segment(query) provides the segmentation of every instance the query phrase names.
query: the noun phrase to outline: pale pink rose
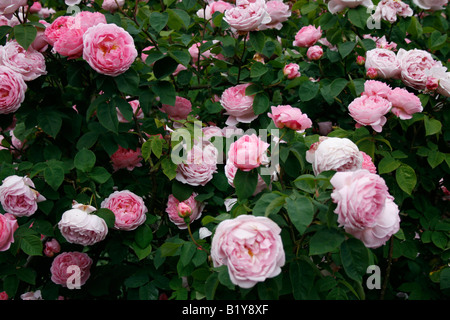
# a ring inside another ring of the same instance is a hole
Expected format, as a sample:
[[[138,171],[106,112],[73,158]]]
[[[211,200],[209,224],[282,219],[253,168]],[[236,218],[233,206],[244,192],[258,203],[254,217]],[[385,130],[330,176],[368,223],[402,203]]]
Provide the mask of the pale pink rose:
[[[320,137],[318,142],[312,145],[306,153],[306,160],[313,165],[312,166],[315,175],[317,175],[324,171],[328,171],[331,170],[339,172],[344,171],[354,171],[361,168],[363,161],[363,156],[356,144],[347,138],[329,137]]]
[[[439,86],[439,79],[431,76],[428,76],[426,82],[426,89],[429,91],[435,91]]]
[[[255,133],[251,135],[245,135],[241,137],[236,141],[231,144],[228,153],[228,158],[234,166],[241,170],[245,171],[249,171],[253,169],[258,167],[266,161],[267,157],[267,150],[270,145],[259,138]]]
[[[80,252],[65,252],[56,256],[53,261],[50,269],[51,275],[51,280],[56,284],[58,284],[64,287],[67,287],[68,282],[72,280],[71,278],[76,270],[72,270],[68,267],[74,266],[78,266],[80,272],[79,275],[79,284],[80,286],[84,285],[90,276],[90,269],[94,261],[86,253]],[[73,285],[75,283],[70,283]]]
[[[31,47],[26,51],[16,40],[7,42],[4,46],[0,46],[0,64],[5,66],[22,75],[24,81],[32,81],[43,75],[47,74],[45,60],[44,56],[39,52],[35,50]]]
[[[180,181],[180,182],[194,186],[204,186],[213,178],[213,174],[217,172],[217,163],[218,151],[212,143],[205,141],[194,145],[191,150],[188,150],[186,159],[177,166],[176,180]]]
[[[56,12],[53,8],[49,8],[45,7],[41,9],[38,14],[39,16],[39,18],[46,19],[50,17],[52,15],[56,13]]]
[[[312,126],[312,122],[305,113],[304,115],[299,108],[295,108],[289,105],[280,105],[278,106],[271,106],[271,112],[273,113],[268,113],[268,117],[272,119],[276,127],[281,129],[285,127],[297,131],[301,130],[302,131],[307,129]]]
[[[323,51],[322,47],[318,46],[319,45],[316,45],[309,47],[307,51],[307,55],[308,59],[313,60],[319,60],[323,55]]]
[[[345,9],[346,8],[355,8],[359,6],[360,5],[364,6],[368,8],[372,6],[373,6],[373,4],[371,0],[330,0],[328,3],[328,9],[330,13],[334,14],[339,12]]]
[[[168,114],[169,118],[173,120],[185,120],[191,112],[192,110],[192,104],[189,100],[185,98],[180,96],[176,96],[176,100],[174,106],[163,104],[160,110],[165,113]]]
[[[97,210],[95,207],[89,205],[85,205],[74,203],[71,209],[64,212],[58,224],[58,228],[65,239],[70,243],[79,244],[85,246],[89,246],[104,240],[108,233],[108,228],[104,219],[96,215],[91,213]]]
[[[99,73],[115,77],[127,71],[135,60],[138,54],[132,37],[126,30],[114,24],[107,24],[101,23],[88,29],[83,36],[83,57],[93,69]]]
[[[134,117],[137,119],[143,119],[144,117],[144,115],[142,109],[140,108],[140,104],[139,100],[133,100],[128,102],[130,105],[132,109]],[[118,121],[121,123],[128,123],[129,121],[124,117],[119,108],[116,108],[117,112]]]
[[[14,241],[14,232],[17,230],[18,226],[17,220],[15,216],[11,214],[7,213],[3,214],[0,214],[0,252],[5,251],[9,249],[12,242],[13,243]]]
[[[320,27],[320,25],[317,29],[314,25],[309,25],[303,27],[299,30],[295,36],[295,40],[293,41],[293,45],[295,46],[307,48],[313,46],[322,36],[322,31]]]
[[[447,97],[450,97],[450,72],[446,72],[444,76],[439,79],[439,85],[437,89],[437,92]]]
[[[415,94],[410,92],[405,89],[397,87],[390,92],[388,96],[388,100],[392,103],[392,107],[391,112],[395,114],[398,117],[403,120],[410,119],[412,118],[412,114],[422,112],[423,108],[420,100]]]
[[[337,206],[334,212],[338,215],[338,223],[344,227],[345,231],[353,235],[363,241],[368,248],[375,248],[381,246],[395,233],[399,230],[399,211],[388,191],[388,188],[384,180],[378,175],[363,169],[352,172],[338,172],[332,177],[330,181],[333,187],[333,191],[331,197],[333,201]]]
[[[44,34],[48,43],[53,46],[60,38],[64,36],[68,29],[72,28],[75,23],[75,17],[71,16],[61,16],[57,18],[51,23],[51,25],[46,28]]]
[[[283,74],[289,79],[293,79],[301,76],[301,74],[299,71],[299,65],[295,63],[288,63],[283,69]]]
[[[254,31],[258,29],[261,25],[269,23],[271,20],[270,16],[267,11],[267,8],[265,0],[255,0],[251,1],[243,0],[236,0],[236,7],[225,10],[225,14],[223,19],[233,28],[240,32],[245,32]]]
[[[387,120],[385,116],[392,108],[392,103],[388,100],[379,96],[374,95],[372,96],[363,95],[360,97],[355,99],[350,103],[348,107],[350,115],[353,119],[357,122],[355,126],[358,128],[362,126],[371,126],[375,132],[382,132],[382,126],[385,124]]]
[[[208,20],[212,19],[213,15],[215,12],[219,12],[224,13],[225,11],[234,7],[231,3],[219,0],[220,1],[214,1],[208,4],[207,5],[203,10],[203,8],[198,10],[196,14],[197,14],[198,17]]]
[[[376,173],[377,171],[377,169],[372,159],[369,155],[362,151],[359,152],[363,155],[363,160],[361,168],[364,169],[365,169],[372,173]]]
[[[221,128],[217,127],[218,126],[210,125],[212,126],[203,127],[202,130],[203,135],[203,139],[208,140],[210,140],[214,138],[215,137],[223,137],[224,135],[224,134]]]
[[[61,248],[61,247],[58,241],[54,238],[50,240],[45,242],[44,250],[44,254],[48,257],[52,257],[56,254],[60,252]]]
[[[36,203],[47,200],[35,190],[35,186],[32,180],[27,177],[20,177],[15,174],[4,179],[2,184],[0,187],[0,201],[4,210],[9,213],[17,217],[21,217],[25,216],[28,217],[34,214],[38,208]]]
[[[443,10],[447,4],[448,2],[448,0],[413,0],[414,4],[421,8],[422,9],[434,11]]]
[[[421,90],[425,88],[427,78],[426,71],[434,67],[442,67],[442,62],[434,60],[430,53],[424,50],[414,49],[407,51],[402,48],[397,52],[397,58],[400,64],[401,72],[401,79],[406,85],[411,87],[415,89]]]
[[[29,7],[29,12],[32,13],[37,13],[42,9],[42,5],[39,1],[35,1],[31,7]]]
[[[241,215],[233,219],[228,219],[221,222],[217,227],[213,236],[211,246],[211,258],[215,267],[226,265],[232,283],[242,288],[251,288],[259,282],[262,282],[269,278],[275,277],[281,273],[281,269],[285,263],[285,254],[281,237],[281,228],[269,218],[261,216],[245,215]]]
[[[148,210],[144,202],[143,198],[126,189],[122,191],[115,191],[102,201],[101,206],[102,208],[106,208],[112,211],[115,216],[115,224],[114,226],[116,229],[129,231],[134,230],[145,222]]]
[[[387,84],[381,81],[373,80],[366,80],[364,84],[364,90],[362,94],[362,95],[371,96],[378,96],[383,98],[387,98],[391,92],[392,91],[391,87]]]
[[[118,9],[123,7],[125,3],[125,0],[103,0],[102,7],[102,9],[112,12],[116,11]]]
[[[397,59],[397,56],[392,50],[376,48],[366,52],[366,56],[365,67],[367,71],[370,67],[376,70],[379,77],[386,79],[399,79],[401,70],[400,65]]]
[[[126,169],[131,172],[134,168],[142,166],[142,156],[140,148],[135,149],[126,149],[120,146],[119,146],[118,150],[113,154],[112,153],[111,157],[112,164],[114,172],[120,169]]]
[[[166,210],[165,210],[168,215],[170,221],[175,224],[180,230],[187,229],[187,225],[183,218],[180,216],[178,211],[179,207],[180,201],[171,194],[168,198],[168,201],[166,206]],[[194,199],[198,194],[194,193],[186,200],[182,202],[190,208],[191,213],[189,217],[190,224],[201,217],[204,206],[205,205]]]
[[[224,168],[224,172],[230,186],[234,187],[235,188],[234,182],[234,178],[238,169],[232,162],[228,159]],[[258,179],[256,188],[253,194],[254,195],[258,194],[259,193],[268,188],[268,186],[265,181],[264,181],[260,175],[258,175]]]
[[[76,14],[73,27],[79,29],[80,29],[84,32],[85,32],[91,27],[99,24],[102,23],[106,24],[107,23],[105,15],[99,12],[82,11],[77,14]]]
[[[37,291],[31,291],[24,293],[20,295],[21,300],[29,301],[38,300],[43,300],[42,295],[40,290],[35,290]]]
[[[0,15],[4,15],[9,19],[15,11],[19,9],[22,6],[26,6],[27,4],[27,0],[0,0]]]
[[[257,118],[253,110],[254,95],[248,96],[245,93],[246,88],[252,84],[247,83],[245,84],[241,84],[231,87],[227,89],[222,93],[220,102],[229,117],[226,123],[228,125],[234,125],[240,122],[245,123],[250,123]]]
[[[290,7],[281,0],[270,0],[266,2],[266,9],[271,19],[269,23],[261,25],[258,30],[273,29],[279,30],[283,27],[282,23],[288,20],[291,15],[291,11]]]
[[[18,73],[5,66],[0,66],[0,114],[8,114],[16,112],[20,107],[25,98],[25,94],[27,90],[27,86],[21,74]]]
[[[391,23],[397,22],[397,15],[403,17],[409,17],[413,15],[413,11],[409,5],[399,0],[382,0],[377,4],[375,12],[372,16],[375,21],[385,20]]]

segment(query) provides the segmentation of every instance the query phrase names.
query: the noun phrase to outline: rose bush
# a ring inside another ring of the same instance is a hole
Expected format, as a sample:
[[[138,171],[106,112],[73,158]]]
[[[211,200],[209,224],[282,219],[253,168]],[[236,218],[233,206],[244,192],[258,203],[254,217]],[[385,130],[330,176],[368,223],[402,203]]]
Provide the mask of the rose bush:
[[[450,71],[449,8],[447,0],[316,0],[158,1],[56,0],[0,1],[0,299],[189,300],[280,299],[284,300],[443,299],[450,298],[450,215],[449,211],[450,165]],[[372,276],[373,265],[379,268],[378,278]]]

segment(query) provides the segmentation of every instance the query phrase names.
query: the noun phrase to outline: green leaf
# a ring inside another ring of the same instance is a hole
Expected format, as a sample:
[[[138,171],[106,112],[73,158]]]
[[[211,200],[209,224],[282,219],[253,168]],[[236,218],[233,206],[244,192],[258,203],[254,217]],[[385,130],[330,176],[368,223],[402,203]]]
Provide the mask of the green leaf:
[[[21,45],[26,51],[31,44],[32,44],[35,39],[37,34],[37,30],[33,25],[29,24],[20,24],[13,27],[14,35],[15,38],[20,45]]]
[[[262,52],[263,48],[264,50],[265,40],[265,34],[259,31],[252,31],[251,33],[250,31],[249,42],[253,49],[257,52]]]
[[[1,26],[0,27],[0,41],[3,40],[4,37],[8,34],[9,34],[12,29],[12,27],[3,25]]]
[[[450,269],[448,266],[440,271],[440,289],[443,290],[450,289]]]
[[[292,197],[286,198],[286,202],[285,207],[287,211],[289,217],[292,223],[299,232],[301,234],[303,234],[309,225],[312,221],[314,216],[314,207],[310,199],[304,196],[299,195],[293,199]]]
[[[318,231],[311,237],[309,251],[309,255],[316,255],[323,254],[334,251],[339,248],[342,243],[345,239],[345,235],[338,230],[334,228],[323,228]]]
[[[115,216],[113,212],[109,209],[105,208],[101,208],[91,213],[98,216],[103,219],[108,227],[109,228],[113,228],[115,224]]]
[[[56,137],[60,130],[62,125],[62,119],[59,113],[50,111],[45,111],[38,113],[37,118],[38,124],[42,129],[44,132],[48,134],[54,138]]]
[[[255,95],[253,103],[253,109],[255,114],[258,115],[263,113],[267,111],[269,107],[270,103],[270,101],[266,93],[259,93]]]
[[[397,183],[401,189],[409,195],[411,195],[412,192],[417,182],[417,179],[416,174],[413,168],[408,165],[404,164],[401,164],[399,168],[396,171],[396,179]]]
[[[184,184],[176,180],[172,182],[172,193],[175,198],[179,201],[181,202],[186,200],[192,195],[193,191],[192,187],[190,185]]]
[[[439,133],[441,132],[442,125],[440,121],[436,119],[428,118],[430,117],[426,116],[424,117],[424,121],[426,133],[427,136]]]
[[[353,50],[356,45],[356,43],[352,42],[343,42],[338,44],[338,50],[342,58],[344,58],[350,54]]]
[[[167,81],[159,81],[153,86],[152,87],[153,92],[160,97],[160,103],[165,104],[173,106],[175,105],[176,97],[176,92],[174,87],[173,84]]]
[[[152,12],[150,15],[149,20],[150,26],[158,33],[166,26],[169,19],[169,17],[168,13],[164,12],[163,13],[157,12]]]
[[[309,101],[315,98],[318,93],[320,88],[320,84],[318,82],[304,81],[299,87],[299,92],[298,90],[299,98],[304,102]]]
[[[369,255],[368,250],[365,246],[360,240],[354,238],[350,238],[341,243],[340,250],[340,254],[342,263],[345,271],[348,276],[352,279],[356,281],[361,282],[363,277],[366,273],[367,267],[369,264]]]
[[[153,72],[155,76],[157,79],[161,79],[166,77],[170,75],[176,70],[178,66],[178,62],[170,56],[167,56],[155,62],[153,68]]]
[[[191,18],[187,12],[183,10],[177,9],[167,9],[168,15],[169,13],[169,18],[167,24],[169,28],[175,30],[179,30],[183,28],[187,29],[189,27]]]
[[[246,199],[252,196],[256,189],[258,178],[258,172],[255,170],[247,171],[243,171],[238,169],[236,173],[234,178],[233,183],[235,187],[238,198],[242,199]]]
[[[207,300],[214,300],[214,298],[217,288],[219,284],[218,274],[216,271],[209,276],[205,282],[204,291],[205,289],[205,295]]]
[[[35,235],[24,235],[20,240],[20,247],[23,251],[25,253],[31,256],[42,256],[43,246],[42,241],[41,241],[39,236]]]
[[[161,255],[162,257],[171,256],[175,256],[179,251],[183,243],[177,243],[169,242],[165,242],[161,247]]]
[[[290,282],[292,287],[292,291],[294,299],[299,300],[305,300],[318,299],[314,283],[315,277],[315,273],[310,264],[304,260],[294,260],[289,267],[289,272]]]
[[[163,170],[163,173],[170,179],[168,180],[173,180],[175,177],[177,173],[176,171],[177,169],[177,165],[173,163],[170,159],[166,158],[164,158],[161,163],[161,166]]]
[[[269,71],[269,68],[264,64],[258,61],[257,61],[253,63],[250,69],[250,76],[253,78],[257,78],[263,75]]]
[[[47,184],[51,186],[54,190],[57,190],[64,180],[64,169],[62,166],[56,165],[49,165],[44,171],[44,177]]]
[[[412,35],[416,39],[422,36],[423,32],[423,29],[421,24],[419,20],[414,16],[411,17],[411,22],[407,30],[408,33]]]
[[[94,167],[92,171],[89,172],[89,177],[96,182],[102,184],[109,180],[109,179],[111,176],[111,175],[105,168],[101,167]]]
[[[390,156],[385,156],[378,164],[378,173],[381,174],[389,173],[397,169],[401,164],[401,162],[397,160]]]
[[[277,214],[283,206],[285,202],[286,197],[275,193],[264,193],[261,197],[256,203],[252,211],[253,215],[258,216],[265,216],[267,217],[272,214]]]
[[[181,248],[180,259],[181,263],[185,266],[189,264],[191,261],[197,250],[198,250],[196,245],[194,243],[190,242],[185,242]]]
[[[114,133],[118,133],[118,128],[119,124],[116,109],[114,105],[110,103],[105,102],[100,104],[97,108],[97,117],[101,125],[108,130]]]
[[[75,156],[74,161],[74,165],[75,167],[83,172],[88,172],[94,168],[96,161],[96,157],[95,153],[90,150],[86,149],[81,149]]]
[[[134,95],[138,95],[138,90],[140,79],[138,72],[132,68],[129,68],[126,72],[114,77],[114,80],[118,88],[122,93],[127,94]]]
[[[367,8],[363,6],[360,6],[354,9],[348,9],[348,18],[352,24],[361,29],[365,28],[370,15],[367,12]]]
[[[22,267],[23,268],[19,268],[16,270],[16,274],[19,279],[29,284],[34,285],[36,284],[36,278],[37,274],[35,270],[30,268]]]
[[[153,239],[153,233],[151,229],[148,225],[144,224],[143,224],[136,229],[134,239],[137,244],[143,249],[147,248],[151,243]]]

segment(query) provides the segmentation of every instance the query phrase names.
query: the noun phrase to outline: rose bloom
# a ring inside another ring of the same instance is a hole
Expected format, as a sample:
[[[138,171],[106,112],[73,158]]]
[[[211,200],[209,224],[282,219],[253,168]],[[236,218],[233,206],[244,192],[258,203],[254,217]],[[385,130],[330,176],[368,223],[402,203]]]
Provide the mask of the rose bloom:
[[[366,71],[366,75],[369,79],[373,79],[377,78],[378,74],[377,70],[374,68],[368,68]]]
[[[185,223],[184,219],[179,214],[179,209],[180,201],[172,195],[169,195],[167,205],[165,210],[168,215],[170,221],[175,224],[180,230],[187,229],[186,221]],[[190,224],[201,217],[204,206],[200,201],[194,200],[198,193],[194,193],[186,200],[182,202],[189,207],[191,212],[189,218]]]
[[[387,99],[392,90],[390,86],[387,84],[381,81],[373,80],[366,80],[364,84],[364,91],[361,95],[372,96],[378,96]]]
[[[299,65],[294,63],[288,63],[283,69],[283,74],[289,79],[293,79],[301,76],[301,74],[299,71]]]
[[[27,0],[0,0],[0,15],[4,15],[9,19],[15,11],[19,9],[22,6],[26,6],[27,4]]]
[[[249,171],[260,166],[267,158],[267,150],[270,145],[259,138],[255,133],[251,135],[245,135],[241,137],[237,140],[231,144],[228,153],[228,158],[232,163],[235,166],[239,169],[245,171]]]
[[[64,37],[65,33],[71,28],[72,28],[75,23],[75,18],[72,16],[61,16],[57,18],[51,23],[51,25],[46,28],[44,34],[47,41],[50,45],[54,46],[54,45],[60,38]]]
[[[391,50],[378,48],[376,48],[366,52],[366,57],[365,66],[366,70],[373,68],[377,71],[377,75],[382,78],[387,79],[399,79],[401,70],[400,65],[397,59],[397,55]]]
[[[8,298],[9,298],[7,293],[5,292],[7,291],[3,291],[1,292],[0,293],[0,301],[8,300]]]
[[[268,14],[265,0],[255,0],[251,1],[243,0],[236,0],[236,7],[225,10],[225,14],[223,19],[233,28],[240,32],[246,32],[253,31],[257,30],[260,26],[269,23],[271,20],[270,15]]]
[[[176,96],[176,98],[175,105],[173,106],[165,104],[162,104],[161,111],[167,114],[170,119],[175,120],[185,120],[192,110],[192,104],[189,100],[185,98],[180,96]]]
[[[0,214],[0,252],[5,251],[9,249],[12,242],[13,243],[14,241],[14,233],[17,229],[18,228],[18,224],[15,216],[11,214],[7,213],[3,214]]]
[[[374,131],[378,132],[382,132],[382,127],[386,122],[387,120],[385,116],[392,108],[392,104],[389,100],[385,99],[380,96],[372,96],[362,95],[362,96],[353,100],[348,107],[350,115],[356,122],[356,128],[370,125]]]
[[[71,209],[64,212],[58,224],[58,227],[64,237],[68,242],[85,246],[89,246],[104,240],[108,233],[108,228],[104,219],[96,215],[91,213],[97,210],[95,207],[89,205],[85,205],[74,203]]]
[[[389,23],[394,23],[397,19],[397,15],[403,17],[409,17],[413,15],[413,11],[409,5],[399,0],[381,0],[377,5],[375,12],[372,16],[375,21],[385,20],[391,22]]]
[[[27,89],[27,85],[23,79],[22,75],[16,72],[5,66],[0,65],[0,114],[8,114],[16,112],[20,107],[25,98],[25,94]]]
[[[377,171],[377,169],[373,162],[372,158],[369,155],[362,151],[359,152],[363,155],[363,160],[361,168],[364,169],[365,169],[372,173],[376,173]]]
[[[39,290],[35,290],[37,291],[31,291],[24,293],[20,295],[20,299],[26,301],[30,301],[43,300],[41,291]]]
[[[215,12],[219,12],[224,13],[225,11],[234,7],[231,3],[219,0],[218,1],[214,1],[208,4],[205,9],[199,9],[197,12],[197,16],[204,19],[208,20],[212,19],[213,15]]]
[[[176,180],[192,186],[206,185],[213,178],[213,174],[217,172],[217,163],[218,151],[212,143],[204,141],[206,142],[195,144],[187,153],[186,160],[177,165],[177,171]]]
[[[0,188],[0,201],[4,210],[9,213],[17,217],[21,217],[25,216],[28,217],[34,214],[38,208],[37,203],[46,200],[46,199],[35,190],[35,186],[32,180],[27,177],[20,177],[16,175],[12,175],[3,180],[3,182]]]
[[[413,93],[409,92],[405,89],[397,87],[390,92],[388,96],[388,100],[392,103],[392,107],[391,112],[395,114],[398,117],[403,120],[410,119],[412,118],[412,114],[424,111],[420,99]]]
[[[112,211],[115,216],[115,224],[114,226],[116,229],[129,231],[134,230],[145,222],[148,210],[144,203],[143,198],[126,189],[122,191],[116,191],[109,195],[106,199],[102,201],[101,206],[102,208],[106,208]]]
[[[354,171],[361,168],[363,161],[363,157],[355,143],[346,138],[328,137],[320,137],[318,142],[314,143],[306,153],[306,160],[313,165],[312,166],[315,175],[317,175],[324,171],[334,170],[335,171]]]
[[[338,215],[338,222],[346,231],[362,241],[368,248],[376,248],[382,245],[394,234],[399,230],[399,225],[400,221],[398,208],[394,202],[392,196],[388,193],[388,188],[384,180],[379,176],[364,169],[353,172],[339,172],[334,175],[330,181],[333,186],[333,190],[331,197],[333,201],[337,206],[334,212]]]
[[[400,64],[401,72],[401,79],[406,85],[411,87],[415,89],[421,90],[425,88],[427,77],[425,72],[433,67],[442,67],[442,62],[434,60],[430,53],[426,51],[418,49],[414,49],[407,51],[402,48],[397,52],[397,58]]]
[[[448,0],[413,0],[414,4],[421,8],[422,9],[436,11],[440,10],[444,10],[446,8],[444,7],[448,2]]]
[[[251,288],[259,282],[263,282],[265,279],[275,277],[281,273],[281,268],[285,263],[285,254],[281,237],[281,229],[277,224],[267,217],[248,215],[239,215],[238,217],[222,221],[217,227],[211,243],[211,257],[215,268],[223,265],[227,266],[230,278],[233,284],[237,285],[242,288]]]
[[[269,118],[273,120],[276,127],[281,129],[285,127],[293,130],[300,131],[306,130],[312,126],[312,122],[305,113],[304,115],[299,108],[294,108],[289,105],[281,105],[277,106],[272,106],[271,109],[272,113],[268,113]]]
[[[35,39],[31,45],[31,47],[37,51],[41,52],[45,52],[47,49],[49,44],[48,43],[45,36],[45,29],[43,28],[36,27],[37,30],[37,34]],[[50,26],[50,24],[44,20],[39,20],[39,24],[40,23],[46,27],[46,28]]]
[[[271,19],[269,23],[261,25],[258,30],[273,29],[279,30],[283,27],[282,23],[288,20],[291,15],[291,11],[290,7],[281,0],[270,0],[266,2],[266,9]]]
[[[293,43],[294,46],[302,47],[307,48],[313,46],[322,36],[322,32],[320,26],[317,28],[313,25],[310,25],[302,27],[295,36],[295,39]]]
[[[138,54],[132,37],[126,30],[114,24],[107,24],[101,23],[88,29],[83,37],[83,57],[93,69],[99,73],[115,77],[127,71],[135,60]]]
[[[50,240],[45,242],[44,250],[44,254],[48,257],[52,257],[56,254],[60,252],[61,248],[61,247],[58,241],[54,238]]]
[[[102,9],[112,12],[116,11],[118,8],[122,8],[124,6],[125,2],[125,0],[103,0],[102,7]]]
[[[139,100],[136,99],[128,102],[132,108],[133,114],[136,118],[137,119],[143,119],[144,117],[144,115],[142,109],[140,108],[140,104]],[[124,117],[119,108],[116,108],[117,112],[118,121],[121,123],[128,123],[129,121]]]
[[[65,252],[56,256],[53,261],[50,269],[51,275],[51,280],[56,284],[66,287],[70,277],[74,274],[74,271],[67,270],[70,266],[75,266],[79,267],[80,273],[79,284],[80,286],[84,285],[90,276],[90,269],[94,261],[85,253],[79,252]]]
[[[228,181],[229,185],[235,188],[234,182],[234,178],[238,169],[232,162],[228,159],[224,168],[225,175]],[[266,189],[267,189],[268,185],[266,183],[258,173],[258,179],[256,188],[253,194],[254,195],[255,195],[261,192]]]
[[[307,51],[307,55],[308,59],[313,60],[319,60],[323,55],[323,50],[320,46],[316,45],[309,47]]]
[[[0,46],[0,64],[10,68],[12,70],[22,75],[24,81],[30,81],[35,79],[43,75],[47,74],[46,69],[45,59],[43,55],[39,52],[35,50],[31,47],[26,51],[16,40],[7,42],[4,46]]]
[[[252,84],[249,83],[234,86],[227,89],[222,93],[220,101],[221,104],[226,111],[225,115],[226,114],[230,116],[225,124],[230,125],[234,125],[240,122],[245,123],[250,123],[257,118],[253,110],[254,95],[248,97],[245,93],[246,88]]]
[[[372,6],[373,6],[373,4],[371,0],[330,0],[328,3],[328,9],[330,13],[334,14],[339,12],[346,8],[355,8],[360,5],[364,6],[368,8]]]
[[[134,168],[142,166],[142,156],[140,148],[135,149],[137,150],[130,149],[126,149],[120,146],[115,153],[111,155],[112,166],[114,171],[121,169],[126,169],[131,172]]]

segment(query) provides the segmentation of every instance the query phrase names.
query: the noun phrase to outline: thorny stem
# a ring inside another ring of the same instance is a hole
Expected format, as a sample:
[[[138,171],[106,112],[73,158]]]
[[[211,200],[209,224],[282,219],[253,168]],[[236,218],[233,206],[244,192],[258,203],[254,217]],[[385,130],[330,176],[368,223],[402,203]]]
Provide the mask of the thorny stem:
[[[204,248],[195,240],[190,227],[190,221],[187,221],[187,226],[188,232],[190,236],[190,237],[193,242],[198,248],[199,249],[205,251],[209,256],[209,252]],[[184,219],[186,220],[190,219],[188,218]]]

